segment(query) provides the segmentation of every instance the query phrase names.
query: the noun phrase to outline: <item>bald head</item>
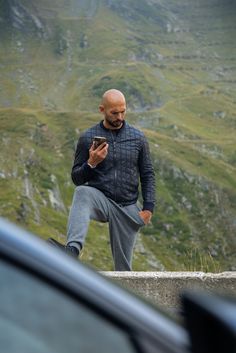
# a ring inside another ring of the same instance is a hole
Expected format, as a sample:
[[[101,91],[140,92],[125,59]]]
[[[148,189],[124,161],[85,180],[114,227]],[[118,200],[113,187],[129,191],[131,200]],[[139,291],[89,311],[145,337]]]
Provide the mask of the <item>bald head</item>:
[[[124,121],[126,110],[126,101],[124,96],[122,92],[118,90],[114,89],[110,89],[103,94],[101,103],[99,107],[100,112],[104,115],[104,121],[103,123],[106,128],[111,129],[118,129],[122,127]]]
[[[125,98],[122,92],[116,89],[111,89],[109,90],[108,90],[103,94],[101,104],[102,105],[107,108],[108,107],[115,104],[124,104],[126,103]]]

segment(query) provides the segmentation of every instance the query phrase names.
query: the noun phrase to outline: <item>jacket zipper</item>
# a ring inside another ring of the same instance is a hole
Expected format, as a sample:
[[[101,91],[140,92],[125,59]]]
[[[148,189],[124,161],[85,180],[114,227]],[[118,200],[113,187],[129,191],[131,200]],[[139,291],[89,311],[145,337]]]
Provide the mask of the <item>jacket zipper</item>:
[[[117,175],[116,160],[117,157],[116,152],[116,143],[113,133],[111,132],[113,144],[114,158],[114,165],[113,163],[114,167],[114,199],[116,202],[117,196],[116,188],[117,184]]]

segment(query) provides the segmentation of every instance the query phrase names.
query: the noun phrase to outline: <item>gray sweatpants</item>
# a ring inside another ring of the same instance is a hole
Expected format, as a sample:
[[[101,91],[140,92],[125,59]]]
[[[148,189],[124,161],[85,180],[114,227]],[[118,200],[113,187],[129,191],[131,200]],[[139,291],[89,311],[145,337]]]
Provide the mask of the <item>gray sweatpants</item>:
[[[85,185],[76,187],[74,194],[73,201],[69,216],[67,238],[67,244],[75,246],[80,250],[80,245],[83,246],[89,225],[91,219],[102,222],[109,222],[109,228],[111,247],[115,269],[117,271],[130,271],[132,264],[132,255],[137,233],[140,227],[144,226],[144,222],[139,215],[140,210],[136,204],[122,207],[112,200],[106,197],[102,192],[95,188]]]

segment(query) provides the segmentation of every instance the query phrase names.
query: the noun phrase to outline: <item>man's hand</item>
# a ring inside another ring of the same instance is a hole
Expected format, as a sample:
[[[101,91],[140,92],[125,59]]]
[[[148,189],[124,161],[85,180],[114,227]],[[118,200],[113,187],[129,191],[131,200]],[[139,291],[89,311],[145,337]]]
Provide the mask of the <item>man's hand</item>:
[[[89,157],[88,162],[91,166],[95,167],[105,159],[107,155],[108,151],[108,147],[109,145],[105,142],[103,143],[95,149],[94,148],[94,142],[92,145],[89,151]]]
[[[152,212],[148,210],[142,210],[144,211],[140,211],[139,214],[141,218],[142,218],[146,226],[151,220],[152,216]]]

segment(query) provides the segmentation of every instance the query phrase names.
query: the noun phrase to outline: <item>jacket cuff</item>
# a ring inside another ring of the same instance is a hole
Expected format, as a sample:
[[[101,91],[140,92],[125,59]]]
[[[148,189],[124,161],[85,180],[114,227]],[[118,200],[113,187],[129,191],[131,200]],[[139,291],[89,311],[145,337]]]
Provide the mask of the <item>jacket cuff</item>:
[[[153,202],[144,202],[143,205],[143,210],[142,208],[143,212],[145,210],[147,210],[153,213],[154,207],[155,206]]]
[[[73,170],[72,171],[71,175],[73,183],[76,185],[80,185],[85,183],[90,180],[94,173],[94,169],[90,167],[87,163],[86,161],[80,168]]]
[[[92,168],[86,161],[82,166],[83,173],[85,174],[87,178],[89,178],[93,175],[94,171],[95,168]]]

